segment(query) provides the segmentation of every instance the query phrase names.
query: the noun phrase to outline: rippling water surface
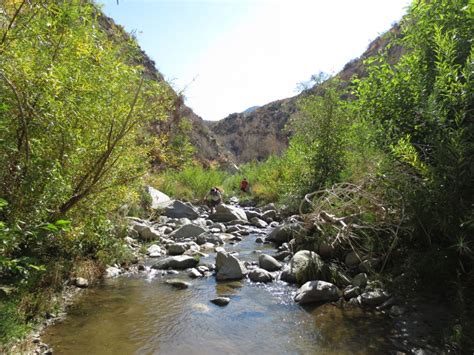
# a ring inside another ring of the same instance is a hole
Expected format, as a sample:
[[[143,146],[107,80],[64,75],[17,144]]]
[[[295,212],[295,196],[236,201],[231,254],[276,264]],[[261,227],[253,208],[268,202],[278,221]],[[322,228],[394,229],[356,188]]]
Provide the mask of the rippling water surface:
[[[192,280],[184,272],[179,275],[163,276],[159,273],[146,273],[106,280],[99,286],[89,289],[73,307],[64,321],[49,328],[43,339],[53,347],[55,354],[247,354],[376,354],[388,352],[387,336],[389,331],[386,321],[371,314],[367,314],[358,309],[342,309],[333,305],[303,308],[292,301],[296,288],[279,281],[266,285],[253,283],[247,280],[217,283],[214,277]],[[251,236],[234,246],[226,246],[226,250],[238,251],[240,260],[258,260],[258,254],[253,253],[253,249],[267,249],[268,254],[274,250],[254,243],[255,236]],[[163,282],[169,278],[182,278],[191,283],[191,288],[178,290]],[[217,296],[231,297],[231,302],[225,307],[216,306],[208,301]],[[202,263],[213,262],[214,257],[200,259]]]

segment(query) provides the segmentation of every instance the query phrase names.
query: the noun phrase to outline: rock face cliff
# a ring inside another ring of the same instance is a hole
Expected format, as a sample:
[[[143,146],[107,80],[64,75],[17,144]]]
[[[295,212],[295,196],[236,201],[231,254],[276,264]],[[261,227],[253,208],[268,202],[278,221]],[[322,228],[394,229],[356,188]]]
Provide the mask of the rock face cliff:
[[[186,133],[190,142],[195,148],[194,157],[205,165],[216,162],[225,167],[233,166],[234,157],[218,141],[215,136],[215,133],[210,130],[201,117],[194,113],[189,107],[184,104],[184,100],[172,88],[165,80],[163,76],[156,68],[155,63],[143,50],[139,49],[140,53],[134,60],[139,64],[143,66],[145,71],[145,76],[158,82],[164,82],[167,86],[174,98],[175,108],[171,111],[167,121],[156,121],[149,129],[154,133],[159,134],[164,132],[168,133],[176,130],[180,122],[184,119],[190,123],[190,128]],[[112,40],[119,41],[130,41],[131,37],[123,28],[122,26],[118,25],[111,19],[98,10],[98,16],[99,24]]]
[[[263,160],[272,154],[279,154],[287,148],[289,139],[291,133],[284,129],[291,117],[298,112],[298,100],[305,95],[314,93],[314,88],[304,91],[300,94],[293,97],[272,102],[249,112],[234,113],[220,121],[207,123],[212,131],[216,134],[218,141],[235,156],[237,161],[241,163],[257,160]],[[395,25],[392,29],[372,42],[362,56],[349,62],[337,76],[347,86],[354,76],[363,77],[367,74],[364,60],[377,54],[386,49],[392,37],[400,35],[400,29]],[[402,49],[396,46],[392,46],[388,48],[390,61],[396,61],[402,55]]]

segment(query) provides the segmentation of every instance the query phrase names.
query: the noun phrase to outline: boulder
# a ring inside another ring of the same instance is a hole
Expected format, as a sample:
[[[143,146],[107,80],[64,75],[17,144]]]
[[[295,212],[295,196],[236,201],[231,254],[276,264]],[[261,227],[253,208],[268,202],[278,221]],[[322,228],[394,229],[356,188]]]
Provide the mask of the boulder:
[[[170,279],[165,281],[165,283],[170,285],[176,288],[181,289],[185,289],[189,287],[190,285],[189,283],[179,279]]]
[[[352,285],[356,287],[364,288],[367,284],[368,280],[368,278],[367,274],[363,273],[358,273],[352,280]]]
[[[247,217],[248,220],[252,220],[250,219],[255,218],[261,219],[262,214],[253,210],[246,210],[245,213]]]
[[[268,224],[264,221],[261,219],[257,217],[253,217],[250,219],[250,223],[255,226],[259,228],[264,228],[268,226]]]
[[[287,250],[284,250],[279,252],[272,256],[277,260],[280,261],[282,261],[286,258],[291,255],[291,252]]]
[[[288,242],[297,235],[306,235],[307,232],[300,223],[293,223],[291,224],[284,224],[279,226],[272,230],[266,238],[267,241],[271,241],[278,245]]]
[[[159,246],[155,244],[154,244],[149,247],[148,247],[147,251],[147,255],[150,257],[154,258],[155,257],[159,257],[161,256],[163,252]]]
[[[151,198],[151,208],[156,209],[161,209],[166,207],[172,203],[172,201],[169,196],[168,196],[162,192],[150,186],[147,186],[147,189],[148,193]]]
[[[181,269],[193,268],[200,262],[192,256],[182,256],[174,256],[170,257],[160,260],[151,267],[154,269],[166,269],[170,268]]]
[[[242,279],[247,272],[245,266],[234,256],[229,253],[225,252],[219,251],[216,257],[216,267],[217,271],[216,278],[218,280],[235,280]]]
[[[254,281],[255,282],[271,282],[274,278],[272,274],[266,270],[261,268],[257,268],[252,270],[251,270],[248,275],[250,280]]]
[[[240,232],[241,228],[238,226],[236,225],[232,225],[234,226],[230,226],[226,228],[225,233],[233,233]]]
[[[380,305],[386,301],[390,296],[388,293],[382,290],[376,290],[374,291],[366,292],[360,295],[360,302],[362,305],[371,306],[376,306]]]
[[[277,219],[277,211],[275,210],[267,210],[269,211],[265,211],[262,215],[262,219],[266,221],[270,221],[270,222],[276,219]]]
[[[197,211],[195,207],[188,203],[181,202],[181,201],[176,200],[169,205],[164,209],[163,215],[174,218],[184,218],[195,219],[199,217],[199,213]]]
[[[229,222],[235,220],[247,221],[247,217],[244,210],[240,208],[234,206],[223,204],[219,204],[221,205],[216,206],[216,212],[209,217],[212,221],[217,222]]]
[[[290,261],[290,264],[286,265],[281,275],[280,279],[289,283],[297,283],[297,274],[301,274],[307,267],[310,262],[318,263],[322,262],[318,254],[314,252],[306,250],[301,250],[294,255]]]
[[[281,269],[282,267],[281,263],[271,256],[266,254],[263,254],[259,256],[259,267],[268,271],[276,271]]]
[[[351,299],[360,295],[361,294],[361,290],[360,287],[351,287],[344,290],[344,298],[347,300]]]
[[[306,282],[303,286],[299,288],[295,296],[294,300],[301,304],[319,302],[326,302],[337,301],[341,296],[341,291],[334,285],[324,281],[316,280]]]
[[[168,254],[171,255],[182,255],[190,246],[186,243],[175,243],[167,245]]]
[[[138,237],[141,239],[146,241],[159,239],[161,235],[158,231],[144,223],[131,220],[132,229],[138,233]]]
[[[206,229],[200,226],[199,226],[192,224],[185,224],[170,234],[169,237],[174,239],[176,240],[180,240],[188,238],[196,237],[202,233],[206,232]]]
[[[202,245],[207,243],[211,243],[216,245],[220,245],[224,244],[224,242],[222,238],[217,234],[209,233],[208,231],[197,236],[196,241],[197,244]]]

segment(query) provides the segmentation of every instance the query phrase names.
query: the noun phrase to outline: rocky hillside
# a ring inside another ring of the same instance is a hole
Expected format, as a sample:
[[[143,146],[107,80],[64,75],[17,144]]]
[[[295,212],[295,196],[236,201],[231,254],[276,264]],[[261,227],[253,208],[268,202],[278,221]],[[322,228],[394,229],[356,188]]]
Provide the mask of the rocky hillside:
[[[202,118],[194,113],[189,107],[185,105],[182,97],[173,90],[171,86],[167,84],[168,87],[175,99],[175,106],[167,122],[158,121],[149,129],[155,133],[172,132],[177,130],[180,122],[184,119],[190,123],[190,129],[186,132],[190,142],[195,147],[195,158],[206,165],[216,161],[224,167],[233,166],[234,156],[219,144],[213,132],[207,127]],[[112,39],[120,41],[130,41],[130,35],[124,30],[122,26],[118,25],[110,18],[99,12],[99,21],[102,27]],[[150,78],[159,82],[166,82],[163,76],[156,68],[155,63],[143,50],[139,49],[141,54],[135,60],[145,68],[145,75]]]
[[[218,142],[232,153],[240,163],[256,160],[263,160],[272,154],[278,154],[287,148],[290,132],[283,130],[290,118],[298,112],[297,103],[302,96],[312,94],[315,89],[309,89],[294,97],[275,101],[260,107],[250,112],[234,113],[219,122],[206,122],[218,138]],[[354,76],[362,77],[366,75],[366,70],[363,61],[387,48],[391,37],[400,35],[399,26],[395,26],[389,31],[372,42],[362,56],[349,62],[337,76],[347,85]],[[396,61],[403,51],[400,47],[392,46],[389,50],[389,57],[392,61]]]

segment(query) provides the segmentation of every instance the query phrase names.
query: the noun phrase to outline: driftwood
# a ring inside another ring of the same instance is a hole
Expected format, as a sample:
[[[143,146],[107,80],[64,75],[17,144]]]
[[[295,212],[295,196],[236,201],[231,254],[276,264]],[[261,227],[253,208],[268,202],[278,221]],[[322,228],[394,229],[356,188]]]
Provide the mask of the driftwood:
[[[370,186],[358,185],[347,183],[333,185],[331,188],[320,190],[307,194],[300,203],[299,210],[300,214],[305,217],[306,221],[320,231],[323,235],[327,235],[330,246],[341,245],[349,246],[358,256],[374,251],[368,249],[365,242],[367,238],[384,238],[384,242],[380,243],[381,247],[376,252],[384,259],[380,272],[384,269],[391,254],[397,243],[405,217],[405,209],[402,198],[399,196],[389,202],[370,191]],[[309,206],[309,212],[305,213],[304,209]]]

